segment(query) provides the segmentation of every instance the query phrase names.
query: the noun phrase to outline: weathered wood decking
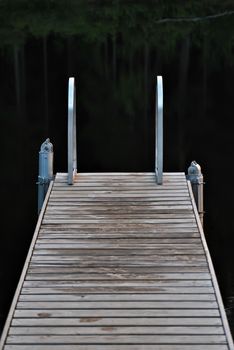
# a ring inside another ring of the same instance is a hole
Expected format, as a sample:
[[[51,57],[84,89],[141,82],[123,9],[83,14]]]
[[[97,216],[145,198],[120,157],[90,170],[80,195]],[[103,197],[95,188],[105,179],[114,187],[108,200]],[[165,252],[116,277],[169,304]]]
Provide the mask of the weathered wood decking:
[[[66,185],[66,174],[58,174],[54,183],[50,186],[25,265],[2,337],[1,349],[8,350],[160,350],[227,350],[233,349],[232,341],[216,279],[189,185],[182,173],[164,174],[164,186],[155,185],[155,177],[153,173],[94,173],[92,174],[78,174],[74,186]]]

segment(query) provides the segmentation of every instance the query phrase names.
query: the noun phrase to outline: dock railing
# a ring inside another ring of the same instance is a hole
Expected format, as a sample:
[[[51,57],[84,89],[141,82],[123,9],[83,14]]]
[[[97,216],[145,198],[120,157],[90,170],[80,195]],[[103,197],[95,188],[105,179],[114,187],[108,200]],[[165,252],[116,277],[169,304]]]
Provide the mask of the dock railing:
[[[156,108],[155,115],[156,119],[155,126],[155,170],[156,180],[157,184],[162,184],[163,182],[163,85],[162,76],[157,76],[156,93]]]
[[[74,177],[77,171],[77,154],[76,127],[76,99],[75,80],[72,76],[70,79],[69,77],[68,90],[68,185],[72,185],[74,181]]]

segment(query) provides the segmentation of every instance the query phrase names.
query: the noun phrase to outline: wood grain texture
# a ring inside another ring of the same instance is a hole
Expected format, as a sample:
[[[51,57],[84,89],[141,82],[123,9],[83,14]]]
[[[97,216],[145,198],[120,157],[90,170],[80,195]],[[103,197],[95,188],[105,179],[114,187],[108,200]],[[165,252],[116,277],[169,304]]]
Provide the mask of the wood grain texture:
[[[77,326],[82,327],[90,327],[88,326],[97,327],[107,327],[111,326],[114,327],[139,326],[150,327],[155,326],[163,328],[170,326],[176,327],[180,326],[187,327],[208,327],[221,326],[223,330],[222,323],[220,317],[176,317],[136,317],[104,317],[84,317],[70,318],[65,316],[61,318],[57,318],[46,316],[44,312],[44,317],[32,318],[14,318],[12,322],[12,326],[23,327],[30,327],[35,326],[39,327],[43,326],[54,327],[58,326],[69,327],[73,327]]]
[[[214,289],[213,276],[207,260],[206,247],[199,227],[192,197],[184,173],[165,173],[163,186],[156,185],[154,173],[82,173],[76,175],[74,186],[67,186],[67,174],[58,173],[56,177],[46,210],[41,220],[40,225],[22,281],[20,290],[2,344],[1,350],[168,350],[233,350],[226,327],[223,323],[222,313],[224,309],[217,297],[217,285]]]
[[[122,334],[121,335],[127,334],[131,335],[146,334],[155,335],[153,334],[164,335],[169,335],[167,334],[176,335],[218,335],[223,334],[223,328],[220,326],[153,326],[144,326],[143,324],[140,326],[98,326],[76,326],[72,327],[64,326],[55,326],[51,327],[39,326],[31,326],[11,327],[10,332],[11,335],[76,335],[78,334],[83,335],[87,334],[94,335]]]
[[[16,335],[9,335],[7,339],[7,344],[86,344],[121,344],[125,345],[130,344],[155,344],[153,345],[162,344],[206,344],[208,343],[213,344],[226,344],[226,339],[224,335],[169,335],[136,335],[99,335],[94,335],[50,335]]]
[[[126,302],[135,301],[139,302],[144,301],[150,301],[154,302],[163,301],[168,301],[172,302],[177,301],[190,301],[194,302],[199,301],[216,301],[215,294],[161,294],[126,294],[89,294],[68,294],[62,293],[64,294],[21,294],[18,301],[41,301],[62,302],[67,300],[76,302],[85,301],[97,302],[102,301],[110,302],[117,301],[128,301]]]

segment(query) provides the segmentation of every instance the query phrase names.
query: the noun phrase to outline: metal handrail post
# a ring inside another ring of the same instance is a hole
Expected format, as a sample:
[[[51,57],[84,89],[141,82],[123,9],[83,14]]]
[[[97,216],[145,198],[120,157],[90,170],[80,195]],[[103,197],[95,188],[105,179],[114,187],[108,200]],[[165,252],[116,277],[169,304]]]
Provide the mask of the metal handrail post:
[[[74,175],[76,174],[77,170],[77,152],[76,131],[76,97],[75,84],[75,80],[73,77],[69,78],[68,89],[68,185],[72,185],[74,181]]]
[[[163,83],[162,76],[157,76],[156,95],[156,111],[155,134],[155,169],[156,181],[159,185],[163,183]]]

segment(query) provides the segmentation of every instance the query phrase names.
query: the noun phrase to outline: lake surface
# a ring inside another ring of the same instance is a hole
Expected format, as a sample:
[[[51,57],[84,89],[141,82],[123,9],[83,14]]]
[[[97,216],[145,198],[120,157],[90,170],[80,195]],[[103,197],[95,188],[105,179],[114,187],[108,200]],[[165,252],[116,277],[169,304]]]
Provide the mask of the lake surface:
[[[1,322],[2,327],[17,285],[37,220],[37,197],[38,153],[41,143],[49,136],[54,146],[55,156],[55,171],[66,172],[67,154],[67,92],[68,76],[76,77],[77,97],[78,171],[154,171],[155,84],[157,75],[162,75],[164,80],[164,171],[185,171],[194,159],[201,165],[205,179],[205,231],[232,331],[234,335],[234,238],[233,209],[234,188],[232,179],[234,172],[233,150],[234,146],[233,128],[234,94],[234,18],[231,2],[208,1],[206,5],[191,1],[189,6],[174,2],[155,5],[155,2],[133,1],[116,1],[110,2],[88,1],[44,1],[32,3],[21,1],[3,1],[0,5],[0,78],[1,188]]]

